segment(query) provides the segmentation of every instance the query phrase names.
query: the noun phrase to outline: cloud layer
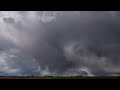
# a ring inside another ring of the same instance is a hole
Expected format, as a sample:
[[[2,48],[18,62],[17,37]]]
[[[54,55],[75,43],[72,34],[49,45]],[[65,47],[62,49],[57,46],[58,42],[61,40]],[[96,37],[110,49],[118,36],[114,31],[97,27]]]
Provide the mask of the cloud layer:
[[[99,75],[118,75],[120,71],[120,39],[119,41],[120,35],[120,21],[119,23],[120,15],[119,17],[120,12],[116,11],[38,11],[15,11],[0,11],[0,29],[1,27],[0,34],[0,75],[86,75],[90,76]]]

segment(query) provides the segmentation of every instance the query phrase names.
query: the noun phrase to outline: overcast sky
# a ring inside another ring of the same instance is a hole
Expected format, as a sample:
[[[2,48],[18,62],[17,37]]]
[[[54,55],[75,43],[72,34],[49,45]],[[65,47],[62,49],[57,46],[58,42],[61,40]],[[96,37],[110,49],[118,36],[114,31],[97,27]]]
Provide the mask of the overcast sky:
[[[97,76],[106,75],[119,75],[120,71],[120,12],[116,11],[0,11],[0,75],[12,75],[16,76],[27,75],[68,75],[66,76],[73,75]]]

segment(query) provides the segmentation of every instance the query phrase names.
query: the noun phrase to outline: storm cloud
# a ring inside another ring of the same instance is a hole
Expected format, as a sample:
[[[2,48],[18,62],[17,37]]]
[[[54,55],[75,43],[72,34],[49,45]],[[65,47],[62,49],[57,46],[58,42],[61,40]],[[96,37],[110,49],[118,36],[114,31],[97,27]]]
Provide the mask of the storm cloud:
[[[120,24],[120,11],[23,11],[1,11],[0,14],[0,75],[86,75],[90,76],[103,75],[119,75],[120,69],[120,55],[119,57],[120,51]]]

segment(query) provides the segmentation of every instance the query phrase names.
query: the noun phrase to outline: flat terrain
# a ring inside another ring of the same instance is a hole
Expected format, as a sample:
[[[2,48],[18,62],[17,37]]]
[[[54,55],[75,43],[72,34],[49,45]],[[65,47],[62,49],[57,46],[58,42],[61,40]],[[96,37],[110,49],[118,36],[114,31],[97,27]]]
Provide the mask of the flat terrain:
[[[37,76],[38,77],[28,76],[0,76],[0,79],[120,79],[120,76],[108,77],[83,77],[79,76],[75,77],[62,77],[54,76],[56,77],[48,76],[43,77]]]

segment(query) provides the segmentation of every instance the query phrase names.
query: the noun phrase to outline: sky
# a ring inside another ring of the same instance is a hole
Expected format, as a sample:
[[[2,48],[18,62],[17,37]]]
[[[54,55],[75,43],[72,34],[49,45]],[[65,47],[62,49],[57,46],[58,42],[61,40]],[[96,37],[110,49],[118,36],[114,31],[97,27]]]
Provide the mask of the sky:
[[[120,17],[120,11],[0,11],[0,76],[29,76],[33,75],[38,76],[92,76],[116,76],[120,74]]]

